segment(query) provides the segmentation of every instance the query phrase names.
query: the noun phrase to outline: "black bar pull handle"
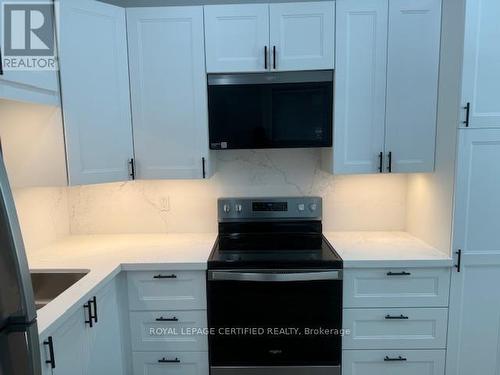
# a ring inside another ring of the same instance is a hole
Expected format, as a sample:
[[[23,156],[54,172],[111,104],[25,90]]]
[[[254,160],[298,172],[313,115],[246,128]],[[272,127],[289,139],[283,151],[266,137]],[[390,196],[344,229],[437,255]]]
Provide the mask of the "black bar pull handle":
[[[461,123],[463,123],[465,127],[469,127],[470,121],[470,109],[471,105],[470,102],[467,102],[465,107],[464,108],[466,112],[466,116],[464,121]]]
[[[49,359],[45,361],[46,364],[50,364],[52,369],[53,369],[56,367],[54,351],[53,340],[52,336],[49,336],[46,341],[43,342],[43,345],[45,345],[49,347]]]
[[[273,46],[273,69],[276,69],[276,46]]]
[[[205,157],[202,157],[202,176],[204,180],[206,177],[206,162]]]
[[[155,279],[176,279],[177,277],[177,275],[173,274],[169,275],[165,275],[159,274],[152,277]]]
[[[135,170],[135,162],[134,158],[130,158],[128,162],[129,166],[129,177],[133,180],[135,180],[136,175]]]
[[[94,327],[93,326],[93,321],[92,306],[92,301],[90,300],[85,304],[84,305],[84,309],[87,309],[88,311],[88,320],[85,320],[85,323],[89,325],[90,328]]]
[[[412,273],[404,271],[400,272],[394,272],[389,271],[386,275],[389,276],[410,276],[411,274]]]
[[[387,169],[389,173],[392,173],[392,152],[391,150],[388,154],[388,167]]]
[[[265,70],[269,69],[268,68],[268,48],[266,45],[264,48],[264,62]]]
[[[408,320],[409,318],[408,316],[404,316],[402,313],[401,315],[397,316],[386,315],[385,318],[387,320]]]
[[[156,318],[156,321],[161,322],[178,322],[179,320],[178,318],[174,316],[175,317],[169,318],[165,318],[161,316],[162,317]]]
[[[93,318],[95,323],[99,322],[98,321],[98,313],[97,300],[95,295],[93,298],[89,303],[92,302],[93,306],[93,314],[92,318]]]
[[[2,51],[0,46],[0,75],[3,75],[4,74],[3,65]]]
[[[461,265],[462,251],[460,248],[456,253],[458,257],[457,258],[457,264],[453,265],[457,268],[457,272],[461,272]]]
[[[405,358],[401,356],[396,357],[392,357],[392,358],[388,356],[387,355],[384,359],[384,361],[392,362],[399,361],[407,361],[407,358]]]
[[[378,169],[380,173],[383,173],[383,152],[380,152],[379,155],[379,167]]]
[[[178,363],[182,362],[177,358],[173,359],[166,359],[164,356],[163,358],[158,360],[158,363]]]

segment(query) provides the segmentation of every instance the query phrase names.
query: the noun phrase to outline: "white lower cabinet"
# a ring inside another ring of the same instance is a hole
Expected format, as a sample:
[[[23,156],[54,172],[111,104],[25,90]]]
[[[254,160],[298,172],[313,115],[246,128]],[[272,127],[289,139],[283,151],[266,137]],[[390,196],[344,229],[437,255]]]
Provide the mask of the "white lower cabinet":
[[[127,273],[131,346],[133,375],[208,375],[209,371],[208,356],[208,339],[203,329],[207,327],[206,294],[206,273],[202,271],[171,271],[159,270],[157,271],[132,271]]]
[[[445,350],[347,350],[343,352],[343,375],[443,375],[445,367]]]
[[[447,338],[450,273],[450,268],[413,268],[410,263],[408,268],[391,268],[348,269],[344,270],[344,299],[343,324],[346,334],[343,338],[343,375],[444,375]]]
[[[135,352],[133,355],[133,375],[140,375],[208,375],[208,352],[194,352],[190,353],[182,352]]]
[[[122,331],[119,312],[117,293],[116,280],[113,280],[110,284],[96,294],[97,308],[97,321],[92,329],[88,329],[89,351],[88,375],[99,374],[118,375],[123,373]]]
[[[447,320],[448,308],[404,308],[402,309],[344,309],[344,326],[351,328],[351,334],[343,337],[343,349],[381,349],[394,348],[433,349],[446,347]]]
[[[86,318],[84,309],[81,308],[71,316],[49,337],[42,339],[44,346],[42,353],[42,366],[44,369],[44,374],[61,375],[85,375],[89,359],[88,351],[87,328],[85,322]],[[51,355],[48,343],[52,339],[53,358]],[[53,361],[55,365],[45,363],[46,360]]]
[[[118,310],[117,286],[114,280],[96,293],[96,306],[92,305],[92,315],[97,317],[92,319],[92,327],[90,326],[88,308],[81,307],[51,334],[40,338],[42,350],[41,360],[44,375],[95,375],[99,374],[114,375],[120,375],[124,374],[121,323]],[[53,357],[50,352],[50,339],[52,341]],[[54,361],[53,366],[45,361]]]

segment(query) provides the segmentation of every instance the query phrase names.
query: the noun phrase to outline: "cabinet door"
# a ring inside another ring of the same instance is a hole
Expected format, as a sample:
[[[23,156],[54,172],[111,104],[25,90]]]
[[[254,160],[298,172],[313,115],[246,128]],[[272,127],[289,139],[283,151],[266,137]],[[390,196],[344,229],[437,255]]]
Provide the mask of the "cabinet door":
[[[445,350],[344,350],[343,357],[342,371],[343,375],[443,375],[445,364]],[[398,359],[392,361],[389,359]]]
[[[88,362],[88,344],[85,320],[86,319],[84,309],[82,307],[64,322],[62,326],[53,334],[53,346],[55,362],[55,367],[52,371],[53,375],[87,375],[86,369]]]
[[[500,348],[500,301],[497,296],[500,282],[500,223],[497,216],[500,211],[500,163],[500,129],[465,129],[459,131],[459,153],[456,184],[454,224],[454,250],[462,249],[460,272],[453,271],[451,285],[448,346],[447,357],[447,375],[468,375],[476,373],[483,375],[496,375],[500,373],[500,363],[498,359],[498,348]]]
[[[333,1],[324,1],[322,2],[294,3],[270,4],[270,35],[271,69],[280,70],[299,70],[334,69],[334,64],[335,6]]]
[[[238,4],[236,5],[212,5],[204,7],[205,23],[206,57],[206,68],[208,73],[225,72],[255,72],[264,71],[269,68],[269,4]]]
[[[338,0],[337,5],[336,36],[336,79],[335,100],[334,155],[333,172],[341,174],[374,173],[379,171],[380,155],[384,147],[386,67],[387,21],[387,1],[373,0]]]
[[[208,157],[208,134],[206,80],[204,64],[203,15],[202,7],[169,7],[161,8],[127,9],[129,40],[132,102],[134,126],[134,142],[138,177],[150,179],[169,178],[204,178],[204,164]]]
[[[87,369],[87,374],[97,374],[120,375],[124,373],[123,365],[122,342],[120,314],[118,310],[118,305],[116,280],[115,279],[96,294],[96,305],[97,320],[92,328],[87,328],[88,340],[89,359]]]
[[[470,102],[469,127],[500,127],[500,100],[498,100],[498,89],[500,85],[500,49],[498,44],[500,39],[500,29],[499,25],[500,13],[500,2],[496,0],[466,0],[466,14],[463,71],[462,92],[462,102],[464,107]],[[465,109],[462,113],[462,120],[466,121],[466,112]],[[461,126],[466,126],[462,121]]]
[[[84,0],[65,0],[58,2],[60,32],[58,33],[59,41],[62,96],[69,179],[70,184],[83,184],[116,181],[129,179],[128,161],[133,157],[131,124],[125,13],[125,9],[96,1]]]
[[[391,172],[432,172],[434,168],[437,104],[441,17],[441,0],[390,0],[389,5],[389,22],[387,76],[386,148],[386,155],[391,154]]]

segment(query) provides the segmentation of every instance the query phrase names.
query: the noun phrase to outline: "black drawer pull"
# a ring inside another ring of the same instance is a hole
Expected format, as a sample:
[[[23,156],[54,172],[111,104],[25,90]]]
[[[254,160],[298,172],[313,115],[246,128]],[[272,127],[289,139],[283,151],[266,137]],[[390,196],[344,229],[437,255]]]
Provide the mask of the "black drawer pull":
[[[177,277],[178,276],[174,274],[168,275],[163,275],[159,274],[152,277],[155,279],[176,279]]]
[[[393,358],[386,356],[384,359],[384,361],[390,362],[401,361],[407,361],[407,358],[405,358],[401,356],[400,356]]]
[[[180,363],[181,361],[177,358],[170,360],[171,359],[166,359],[164,356],[162,359],[158,360],[158,363]]]
[[[385,318],[387,320],[407,320],[410,318],[407,316],[405,316],[401,314],[400,316],[396,316],[386,315]]]
[[[50,359],[46,360],[45,362],[46,364],[50,364],[52,369],[56,368],[54,352],[53,341],[52,336],[49,336],[47,340],[43,342],[43,345],[45,345],[49,347],[49,353]]]
[[[157,320],[155,321],[164,322],[176,322],[180,320],[176,317],[168,318],[160,317],[155,319]]]
[[[412,274],[409,272],[404,271],[400,272],[387,272],[387,276],[409,276]]]

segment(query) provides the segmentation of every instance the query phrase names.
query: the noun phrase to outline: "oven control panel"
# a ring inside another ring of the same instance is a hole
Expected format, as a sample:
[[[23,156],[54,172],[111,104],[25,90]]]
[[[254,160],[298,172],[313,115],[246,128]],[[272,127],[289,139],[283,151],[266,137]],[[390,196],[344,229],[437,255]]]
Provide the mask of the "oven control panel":
[[[292,220],[296,219],[301,220],[321,220],[322,214],[322,197],[282,197],[280,198],[220,198],[218,201],[218,222],[240,220]]]

